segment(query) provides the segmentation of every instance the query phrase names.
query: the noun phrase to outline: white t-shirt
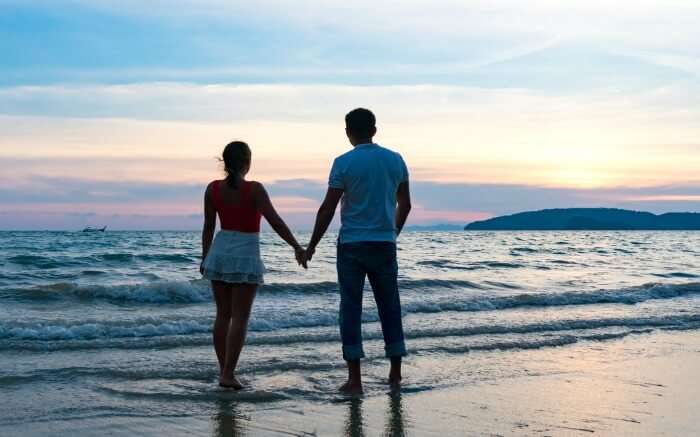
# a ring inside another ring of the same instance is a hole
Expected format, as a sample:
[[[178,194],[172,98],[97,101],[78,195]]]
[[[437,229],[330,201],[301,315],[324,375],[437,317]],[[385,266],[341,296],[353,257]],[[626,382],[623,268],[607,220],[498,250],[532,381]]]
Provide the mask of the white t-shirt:
[[[339,238],[340,243],[371,241],[396,241],[395,215],[397,200],[397,190],[400,183],[408,181],[408,170],[401,155],[376,144],[361,144],[335,159],[329,176],[329,186],[345,191],[341,201],[341,228]]]

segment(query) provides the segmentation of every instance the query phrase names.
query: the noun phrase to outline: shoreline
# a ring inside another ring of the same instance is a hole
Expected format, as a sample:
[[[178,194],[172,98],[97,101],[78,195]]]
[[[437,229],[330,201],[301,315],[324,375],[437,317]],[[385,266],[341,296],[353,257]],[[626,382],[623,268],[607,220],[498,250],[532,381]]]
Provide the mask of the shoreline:
[[[0,427],[0,433],[7,435],[71,435],[75,436],[110,435],[182,435],[219,437],[245,435],[307,436],[312,435],[491,435],[495,436],[524,435],[550,436],[569,435],[637,436],[654,435],[682,436],[700,433],[693,406],[700,395],[700,386],[696,381],[700,360],[700,334],[696,331],[656,331],[603,342],[583,342],[572,345],[519,351],[514,355],[512,351],[469,352],[463,356],[466,372],[486,375],[473,383],[439,389],[411,386],[410,375],[440,364],[428,356],[410,357],[406,363],[406,383],[401,391],[357,398],[338,397],[322,402],[300,399],[266,403],[248,403],[234,393],[221,391],[217,399],[208,401],[211,414],[149,417],[119,416],[72,418],[48,422],[19,423]],[[369,384],[378,384],[375,378],[369,378]]]

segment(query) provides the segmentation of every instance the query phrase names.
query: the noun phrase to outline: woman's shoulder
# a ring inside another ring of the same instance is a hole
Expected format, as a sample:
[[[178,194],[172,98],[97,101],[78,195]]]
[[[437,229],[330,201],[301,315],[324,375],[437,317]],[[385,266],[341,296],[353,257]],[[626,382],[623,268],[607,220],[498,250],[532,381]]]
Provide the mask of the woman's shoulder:
[[[266,192],[264,186],[261,182],[255,181],[246,181],[249,186],[249,191],[250,195],[255,201],[259,201]]]
[[[214,180],[210,182],[209,182],[206,187],[206,192],[211,192],[214,188],[218,188],[218,187],[221,182],[221,180]]]

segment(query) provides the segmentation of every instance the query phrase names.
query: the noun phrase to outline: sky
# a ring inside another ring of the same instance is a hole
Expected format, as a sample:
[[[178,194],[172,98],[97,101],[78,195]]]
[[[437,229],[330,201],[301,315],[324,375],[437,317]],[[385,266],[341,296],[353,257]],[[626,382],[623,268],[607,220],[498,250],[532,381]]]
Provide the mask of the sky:
[[[414,208],[408,224],[464,223],[498,215],[552,207],[616,207],[656,212],[700,210],[700,1],[555,1],[315,0],[242,2],[233,0],[0,0],[0,229],[79,229],[89,224],[119,229],[196,229],[201,227],[203,190],[208,182],[223,175],[217,158],[229,140],[246,140],[254,151],[250,178],[264,182],[282,216],[296,229],[309,229],[325,189],[332,158],[351,149],[344,134],[343,115],[355,107],[369,107],[378,116],[377,142],[401,153],[409,166]]]

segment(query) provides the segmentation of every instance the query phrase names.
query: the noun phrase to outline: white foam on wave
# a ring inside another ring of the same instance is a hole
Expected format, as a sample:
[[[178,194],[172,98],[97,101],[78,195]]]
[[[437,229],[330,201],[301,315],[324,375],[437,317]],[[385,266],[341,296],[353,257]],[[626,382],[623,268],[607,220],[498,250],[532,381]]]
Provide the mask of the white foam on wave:
[[[476,296],[465,299],[448,299],[424,302],[418,301],[411,302],[404,306],[404,311],[423,313],[452,311],[465,312],[500,310],[527,307],[542,307],[603,304],[634,304],[657,299],[668,299],[685,296],[700,294],[700,283],[674,284],[659,284],[654,283],[622,289],[602,290],[588,292],[532,293],[498,296]]]
[[[530,293],[499,295],[486,295],[480,294],[437,301],[413,301],[404,306],[405,312],[477,311],[506,309],[530,306],[547,306],[584,305],[610,303],[632,304],[654,299],[666,299],[700,293],[700,281],[681,284],[671,284],[651,283],[639,286],[620,289],[607,289],[583,292],[579,291]],[[72,298],[83,300],[102,300],[132,303],[167,303],[180,304],[208,302],[212,300],[209,281],[199,279],[188,281],[157,281],[146,283],[105,286],[94,285],[88,286],[80,286],[70,283],[61,283],[45,286],[2,292],[4,296],[10,295],[15,298],[33,300]],[[501,286],[497,283],[478,284],[469,281],[418,279],[401,281],[399,285],[403,295],[407,295],[415,291],[438,288],[458,290],[463,289],[487,289],[492,288],[510,290],[518,289],[512,285]],[[337,283],[324,281],[311,283],[274,283],[265,285],[260,289],[261,294],[279,293],[318,294],[337,293]]]
[[[142,323],[138,322],[127,325],[106,324],[101,323],[63,324],[41,324],[25,326],[0,326],[0,339],[51,341],[70,340],[85,340],[136,337],[150,337],[195,334],[209,332],[211,328],[210,324],[205,324],[193,321],[170,321],[162,323]]]
[[[144,283],[111,285],[96,285],[82,286],[72,283],[59,283],[35,287],[0,292],[0,297],[10,297],[14,299],[29,300],[53,300],[65,298],[71,298],[83,300],[101,300],[132,303],[199,303],[211,301],[210,281],[199,279],[188,281],[156,281]],[[287,293],[314,294],[337,293],[338,287],[337,282],[324,281],[308,283],[273,283],[262,285],[260,293]],[[407,291],[418,289],[441,288],[457,289],[464,288],[485,288],[481,285],[468,281],[454,280],[424,279],[400,280],[400,287]]]
[[[204,280],[194,280],[192,281],[157,281],[146,283],[112,285],[104,286],[99,285],[81,286],[71,283],[59,283],[25,289],[19,289],[4,293],[5,295],[9,294],[14,298],[26,300],[46,300],[68,298],[73,298],[83,300],[100,300],[141,303],[198,303],[210,301],[211,297],[209,282]]]
[[[27,324],[20,326],[10,326],[0,323],[0,341],[72,341],[134,339],[196,335],[207,334],[206,338],[194,340],[188,339],[184,340],[185,344],[201,344],[210,342],[208,335],[211,330],[211,320],[187,320],[158,322],[157,320],[148,319],[129,322],[60,324]],[[547,332],[596,329],[615,327],[636,328],[645,327],[652,328],[663,327],[692,328],[700,327],[700,314],[672,314],[674,315],[634,317],[613,317],[597,319],[567,319],[533,323],[512,323],[459,326],[445,326],[426,328],[406,328],[406,338],[451,337],[460,337],[480,335],[542,333]],[[255,316],[250,328],[253,333],[249,343],[256,344],[317,343],[337,340],[338,335],[335,330],[315,331],[298,331],[286,332],[282,330],[309,327],[309,321],[302,318],[286,318],[275,322]],[[335,326],[336,314],[328,312],[310,326],[318,328],[329,328]],[[365,331],[365,339],[381,338],[381,332],[375,329]],[[165,341],[170,346],[173,341]],[[103,343],[95,347],[105,347]]]
[[[486,343],[470,345],[471,344],[457,345],[441,345],[432,347],[420,352],[439,352],[457,354],[461,354],[473,351],[482,351],[524,349],[539,349],[547,347],[553,347],[564,346],[577,343],[583,341],[602,341],[623,338],[633,334],[642,334],[652,332],[652,329],[633,329],[607,333],[599,333],[572,335],[567,334],[542,338],[513,340],[511,341],[495,341]]]

